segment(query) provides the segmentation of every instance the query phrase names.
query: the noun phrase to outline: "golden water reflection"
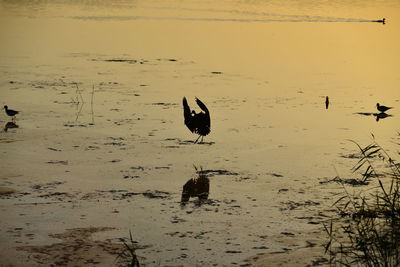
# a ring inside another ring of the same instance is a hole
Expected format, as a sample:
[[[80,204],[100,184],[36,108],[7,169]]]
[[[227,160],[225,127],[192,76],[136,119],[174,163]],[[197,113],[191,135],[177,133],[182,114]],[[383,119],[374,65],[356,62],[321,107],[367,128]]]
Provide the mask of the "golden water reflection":
[[[232,1],[205,2],[199,1],[168,2],[152,1],[34,1],[1,1],[0,32],[1,39],[0,46],[1,69],[6,84],[17,79],[28,85],[45,79],[47,87],[52,83],[54,88],[80,82],[88,88],[98,84],[97,103],[96,115],[105,118],[130,94],[121,91],[143,85],[150,85],[145,94],[143,86],[134,92],[144,103],[167,102],[176,109],[182,96],[198,97],[207,102],[216,122],[210,137],[237,145],[250,141],[249,149],[260,143],[267,143],[267,149],[277,145],[320,146],[372,132],[388,140],[397,129],[399,99],[400,35],[397,34],[400,24],[396,19],[400,7],[397,1],[380,2],[374,1],[338,1],[320,2],[312,1]],[[394,107],[391,118],[377,125],[353,114],[359,112],[374,113],[376,101]],[[24,98],[41,105],[55,101],[47,94],[42,95],[28,90],[22,97],[7,91],[2,92],[2,96],[10,101],[24,102]],[[172,109],[166,119],[180,126],[182,112]],[[119,83],[116,90],[102,88],[106,79]],[[147,116],[156,118],[161,115],[154,109],[149,109]],[[77,118],[93,111],[87,104]],[[173,127],[174,136],[184,135],[181,128]],[[127,105],[125,109],[131,114],[137,111],[134,105]],[[372,22],[386,17],[386,24]],[[326,100],[329,96],[329,108]]]
[[[69,90],[75,92],[73,84],[78,82],[87,88],[97,85],[96,107],[85,105],[77,117],[83,119],[86,113],[106,118],[130,96],[137,95],[142,103],[167,102],[171,107],[163,119],[173,123],[169,131],[175,136],[187,136],[182,129],[182,111],[176,110],[183,96],[190,98],[198,97],[205,101],[213,114],[212,141],[227,142],[234,148],[249,143],[246,149],[251,150],[259,144],[266,144],[266,150],[279,146],[312,146],[320,147],[350,138],[365,138],[364,133],[373,132],[384,139],[390,139],[398,124],[398,108],[393,109],[393,117],[377,124],[353,114],[359,112],[373,113],[377,102],[397,107],[399,98],[400,37],[397,33],[400,26],[396,19],[400,6],[396,0],[384,3],[373,1],[331,1],[323,3],[314,1],[247,1],[202,2],[198,1],[170,2],[148,1],[52,1],[1,1],[0,29],[1,39],[0,45],[1,69],[5,83],[16,80],[37,86],[52,86],[56,89],[66,85],[65,97]],[[54,101],[52,96],[27,90],[22,97],[7,91],[2,92],[4,98],[21,102],[25,98],[41,105]],[[157,118],[162,115],[155,109],[148,109],[146,116]],[[138,111],[134,105],[126,105],[127,116]],[[105,88],[107,83],[117,83],[117,89]],[[384,18],[388,22],[384,25],[371,21]],[[129,89],[141,86],[130,95]],[[91,97],[88,90],[86,103]],[[255,160],[262,161],[263,155]],[[329,108],[326,100],[329,96]]]

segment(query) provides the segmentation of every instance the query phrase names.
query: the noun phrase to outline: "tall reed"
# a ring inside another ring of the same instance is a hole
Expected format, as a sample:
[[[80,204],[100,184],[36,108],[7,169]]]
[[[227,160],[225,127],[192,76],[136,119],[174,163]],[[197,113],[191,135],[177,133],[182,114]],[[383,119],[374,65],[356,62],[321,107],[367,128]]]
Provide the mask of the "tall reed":
[[[330,261],[331,265],[353,266],[355,265],[368,266],[400,266],[400,164],[395,161],[374,139],[371,144],[363,148],[354,141],[360,151],[361,157],[353,169],[353,171],[361,171],[361,179],[365,182],[376,179],[377,185],[373,193],[369,190],[359,190],[351,194],[347,190],[343,183],[344,195],[333,204],[338,210],[338,216],[332,219],[328,225],[324,225],[328,236],[328,241],[325,248],[330,257]],[[377,160],[384,164],[385,172],[378,170],[376,166]]]

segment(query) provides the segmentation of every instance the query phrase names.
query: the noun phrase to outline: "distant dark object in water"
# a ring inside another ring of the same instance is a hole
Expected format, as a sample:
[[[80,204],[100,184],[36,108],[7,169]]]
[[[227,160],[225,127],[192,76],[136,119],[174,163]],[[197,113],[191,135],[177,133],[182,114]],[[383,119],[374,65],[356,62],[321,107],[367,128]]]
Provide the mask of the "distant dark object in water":
[[[197,98],[196,97],[196,101],[198,105],[204,112],[197,113],[193,110],[191,111],[189,106],[185,97],[183,98],[184,118],[184,122],[185,124],[192,133],[195,133],[199,135],[199,136],[194,143],[198,143],[197,142],[201,136],[201,142],[203,142],[203,137],[209,134],[210,132],[210,123],[211,125],[210,115],[208,109],[204,103],[202,102]]]
[[[390,109],[394,108],[393,107],[389,107],[381,105],[378,103],[376,105],[378,111],[382,112],[383,113]]]
[[[383,18],[382,20],[374,20],[371,22],[375,22],[385,24],[385,20],[387,19]]]
[[[184,206],[190,199],[190,197],[198,197],[199,203],[200,204],[204,201],[208,199],[209,193],[209,183],[210,183],[209,179],[206,174],[201,171],[203,170],[197,171],[198,175],[198,178],[192,178],[190,179],[184,184],[181,199],[181,205]]]
[[[20,112],[18,111],[13,110],[7,108],[9,107],[6,105],[5,104],[4,108],[7,115],[13,118],[13,120],[15,119],[15,115],[16,115]]]
[[[326,96],[325,103],[325,104],[327,110],[329,106],[329,98],[330,97]]]
[[[7,122],[4,127],[4,131],[7,132],[8,130],[9,129],[16,128],[20,127],[14,122]]]
[[[106,59],[103,61],[108,62],[121,62],[126,63],[133,64],[137,63],[137,60],[133,59]]]

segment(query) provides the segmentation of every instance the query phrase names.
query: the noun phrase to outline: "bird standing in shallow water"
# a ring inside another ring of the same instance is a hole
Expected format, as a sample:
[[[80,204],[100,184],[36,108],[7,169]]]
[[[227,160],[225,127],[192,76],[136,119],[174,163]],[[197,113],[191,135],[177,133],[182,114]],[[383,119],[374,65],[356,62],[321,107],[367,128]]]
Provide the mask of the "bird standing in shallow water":
[[[204,103],[202,102],[197,98],[196,97],[196,102],[203,112],[196,113],[194,110],[191,111],[186,99],[186,97],[183,98],[184,118],[184,122],[185,124],[192,133],[195,133],[199,135],[199,136],[194,143],[198,143],[197,142],[201,136],[201,142],[203,142],[203,138],[210,133],[210,115],[208,109]]]
[[[12,117],[13,121],[15,119],[15,115],[16,115],[20,112],[18,111],[13,110],[9,109],[8,110],[8,106],[6,104],[4,107],[5,111],[8,116]]]
[[[381,105],[378,103],[377,102],[376,106],[378,110],[379,111],[383,113],[392,108],[393,107],[388,107]]]

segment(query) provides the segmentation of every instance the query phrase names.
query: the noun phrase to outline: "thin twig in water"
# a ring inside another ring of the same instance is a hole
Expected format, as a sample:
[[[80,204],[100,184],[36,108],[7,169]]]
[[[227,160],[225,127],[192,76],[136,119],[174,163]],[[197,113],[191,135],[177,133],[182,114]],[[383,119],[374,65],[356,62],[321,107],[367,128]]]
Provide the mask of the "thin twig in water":
[[[135,241],[133,240],[131,231],[129,229],[129,243],[124,240],[126,239],[121,238],[120,240],[122,241],[124,246],[124,250],[118,255],[117,259],[121,259],[124,265],[122,266],[133,267],[140,267],[140,264],[137,256],[136,253],[137,246]]]
[[[76,95],[77,107],[76,105],[77,109],[77,113],[75,122],[76,121],[77,121],[82,111],[84,105],[84,101],[82,96],[81,91],[78,86],[78,83],[75,83],[76,87],[76,91],[77,97]],[[80,96],[81,102],[79,100],[78,96]],[[79,108],[79,104],[81,104],[80,106]]]
[[[92,87],[91,100],[91,110],[92,124],[94,124],[94,110],[93,106],[94,102],[94,91],[95,93],[94,83]]]

